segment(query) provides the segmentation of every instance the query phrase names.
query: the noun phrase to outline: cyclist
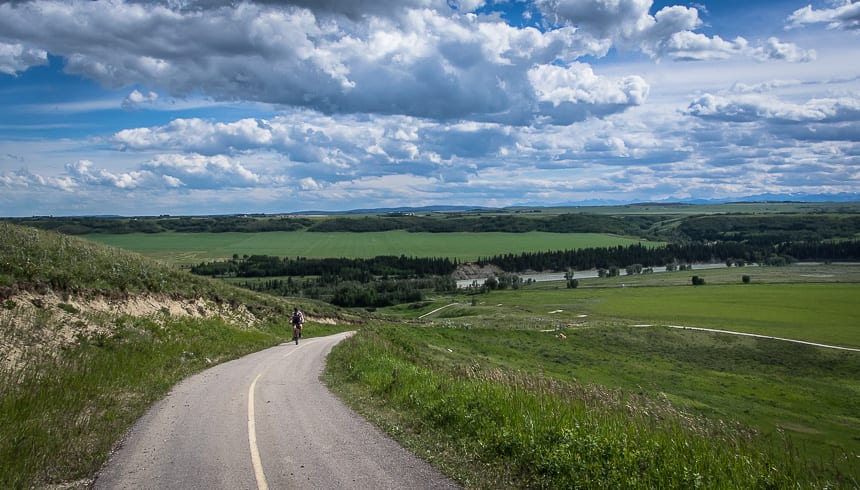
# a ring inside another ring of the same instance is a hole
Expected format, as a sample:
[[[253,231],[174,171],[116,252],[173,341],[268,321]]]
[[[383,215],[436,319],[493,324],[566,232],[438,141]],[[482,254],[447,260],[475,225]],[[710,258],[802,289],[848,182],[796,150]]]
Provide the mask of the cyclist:
[[[295,307],[291,316],[291,324],[293,325],[294,337],[297,343],[300,337],[301,338],[302,331],[304,320],[304,316],[302,312],[296,307]]]

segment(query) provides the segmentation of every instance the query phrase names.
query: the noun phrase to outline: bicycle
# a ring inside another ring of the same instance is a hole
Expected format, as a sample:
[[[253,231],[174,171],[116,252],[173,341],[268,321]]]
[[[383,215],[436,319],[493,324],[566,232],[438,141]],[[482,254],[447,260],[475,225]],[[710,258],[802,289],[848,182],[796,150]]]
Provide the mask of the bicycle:
[[[297,323],[293,325],[293,341],[294,339],[296,346],[299,342],[299,338],[301,337],[301,325]]]

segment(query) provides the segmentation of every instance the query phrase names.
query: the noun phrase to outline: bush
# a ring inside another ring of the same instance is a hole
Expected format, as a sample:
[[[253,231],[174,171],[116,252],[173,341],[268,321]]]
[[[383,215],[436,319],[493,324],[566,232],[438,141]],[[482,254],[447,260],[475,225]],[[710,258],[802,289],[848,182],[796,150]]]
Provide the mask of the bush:
[[[749,275],[743,275],[742,278],[742,282],[745,284],[751,283],[750,282],[751,279]]]
[[[697,286],[706,284],[705,283],[705,279],[699,276],[692,276],[692,285]]]

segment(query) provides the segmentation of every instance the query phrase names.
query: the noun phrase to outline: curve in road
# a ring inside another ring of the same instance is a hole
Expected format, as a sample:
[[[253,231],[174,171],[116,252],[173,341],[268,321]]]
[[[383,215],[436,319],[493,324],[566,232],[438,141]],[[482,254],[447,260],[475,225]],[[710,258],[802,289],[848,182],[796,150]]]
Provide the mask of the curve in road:
[[[178,384],[167,397],[152,407],[134,426],[96,478],[94,489],[161,489],[168,488],[199,489],[364,488],[383,489],[458,488],[458,485],[406,450],[348,408],[320,382],[326,356],[334,345],[350,334],[343,334],[305,340],[298,345],[284,344],[211,368]]]

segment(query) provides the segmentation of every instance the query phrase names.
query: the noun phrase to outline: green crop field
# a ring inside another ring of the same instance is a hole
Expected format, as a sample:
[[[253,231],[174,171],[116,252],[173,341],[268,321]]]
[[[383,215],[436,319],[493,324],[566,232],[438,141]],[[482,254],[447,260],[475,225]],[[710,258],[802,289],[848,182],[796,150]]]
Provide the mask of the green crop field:
[[[545,320],[555,325],[574,325],[585,321],[609,324],[644,325],[676,325],[727,330],[780,337],[812,342],[860,348],[860,284],[738,284],[696,287],[688,286],[668,287],[582,288],[578,289],[498,291],[489,298],[479,297],[483,303],[477,307],[463,306],[472,316],[527,322]]]
[[[178,264],[194,264],[204,261],[228,258],[235,254],[319,258],[333,257],[366,258],[382,255],[402,255],[418,257],[444,257],[467,261],[498,254],[613,246],[640,243],[641,240],[610,235],[589,233],[570,233],[566,234],[539,232],[517,233],[411,233],[404,231],[366,233],[280,232],[250,233],[219,233],[89,234],[84,238]]]

